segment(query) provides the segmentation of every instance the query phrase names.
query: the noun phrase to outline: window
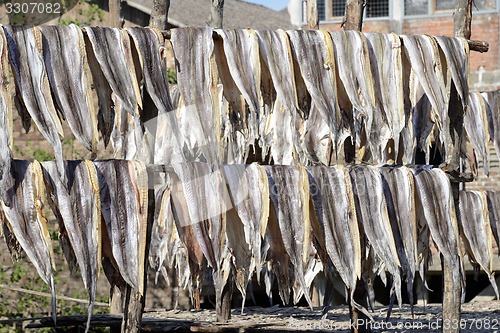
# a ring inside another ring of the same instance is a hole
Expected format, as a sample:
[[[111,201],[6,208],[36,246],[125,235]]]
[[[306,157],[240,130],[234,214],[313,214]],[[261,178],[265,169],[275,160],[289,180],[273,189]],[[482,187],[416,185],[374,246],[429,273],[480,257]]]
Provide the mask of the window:
[[[387,0],[370,0],[372,1],[367,1],[367,5],[365,9],[365,14],[367,18],[382,17],[388,17],[389,15],[389,1]]]
[[[317,8],[319,21],[324,21],[326,18],[326,9],[325,0],[317,0]]]
[[[332,17],[341,17],[345,16],[345,11],[346,1],[344,0],[333,0],[331,1],[332,9]]]
[[[405,0],[404,4],[405,6],[405,15],[428,15],[435,14],[441,12],[454,12],[456,5],[456,0]],[[475,0],[473,4],[473,11],[493,11],[497,9],[496,0]]]

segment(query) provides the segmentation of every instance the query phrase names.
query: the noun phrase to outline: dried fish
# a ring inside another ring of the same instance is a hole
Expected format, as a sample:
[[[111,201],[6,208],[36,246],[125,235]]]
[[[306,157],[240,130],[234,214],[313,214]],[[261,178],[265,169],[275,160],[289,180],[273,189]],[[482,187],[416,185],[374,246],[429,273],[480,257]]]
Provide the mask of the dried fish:
[[[270,194],[278,221],[284,247],[294,268],[295,284],[299,286],[311,308],[312,304],[307,286],[305,280],[305,266],[308,262],[309,252],[309,248],[311,244],[311,226],[309,218],[309,187],[307,173],[303,167],[281,166],[274,165],[273,167],[263,166],[267,173],[270,187]],[[294,301],[295,305],[299,300],[300,294],[294,294]]]
[[[380,169],[389,216],[400,262],[405,276],[410,303],[413,306],[413,285],[418,263],[418,245],[417,224],[415,196],[415,183],[413,175],[409,169],[405,167],[398,167],[394,168],[382,167]]]
[[[488,123],[490,137],[493,142],[497,155],[500,159],[500,91],[492,91],[490,92],[482,93],[482,94],[486,101],[486,108]]]
[[[179,92],[183,102],[183,107],[182,112],[191,118],[196,118],[196,122],[200,122],[202,132],[197,134],[202,136],[203,141],[197,143],[197,148],[202,150],[206,161],[210,163],[214,163],[216,159],[221,137],[219,120],[220,118],[217,95],[218,91],[217,85],[218,79],[215,72],[215,62],[213,54],[214,50],[213,35],[213,30],[209,28],[178,28],[172,30],[171,41],[175,57]]]
[[[375,87],[374,91],[376,98],[377,111],[374,114],[374,124],[372,132],[376,134],[374,138],[380,142],[380,148],[385,150],[388,139],[394,140],[394,156],[393,160],[396,160],[399,150],[400,133],[405,125],[402,60],[400,38],[395,34],[365,33],[372,65],[373,77]],[[380,156],[379,160],[382,160],[382,153],[372,152]],[[386,133],[386,127],[388,127],[389,133]],[[379,126],[378,130],[375,126]]]
[[[459,196],[459,206],[460,216],[459,221],[463,230],[462,238],[466,245],[465,247],[468,253],[469,258],[473,266],[479,265],[486,273],[498,299],[499,295],[498,288],[494,277],[493,268],[493,259],[492,232],[490,224],[486,194],[484,191],[460,191]]]
[[[59,109],[63,115],[77,139],[82,143],[84,147],[95,155],[97,154],[98,131],[97,112],[94,97],[90,85],[90,71],[87,61],[83,34],[80,28],[75,25],[68,26],[40,26],[43,42],[43,53],[46,68],[53,95]]]
[[[321,116],[328,126],[331,134],[335,152],[337,151],[340,112],[337,100],[335,57],[332,39],[329,34],[318,30],[291,30],[288,31],[295,59],[298,64],[307,89],[311,96],[312,102]]]
[[[0,75],[0,156],[0,200],[9,207],[10,205],[7,194],[8,189],[12,187],[14,182],[11,172],[12,155],[11,150],[13,134],[13,108],[12,101],[9,97],[9,80],[7,75],[8,71],[7,63],[8,59],[6,39],[3,29],[0,29],[0,71],[3,75]]]
[[[440,132],[440,140],[444,146],[444,160],[447,164],[451,161],[452,141],[449,128],[450,120],[448,115],[449,95],[450,87],[446,87],[443,67],[447,64],[441,62],[437,43],[432,37],[424,35],[401,35],[403,42],[405,53],[410,62],[412,70],[422,87],[432,106],[433,114],[432,118],[437,125]]]
[[[325,239],[326,250],[329,256],[343,281],[350,292],[352,304],[357,308],[361,309],[361,306],[354,301],[353,296],[356,286],[357,280],[361,278],[361,260],[362,254],[359,230],[354,202],[353,190],[351,186],[349,175],[346,168],[342,166],[331,167],[319,166],[308,167],[309,177],[310,193],[315,212]]]
[[[44,179],[48,193],[48,201],[59,223],[63,227],[65,238],[69,244],[61,245],[68,260],[68,252],[72,253],[80,270],[84,285],[89,294],[89,302],[87,326],[86,331],[88,331],[94,304],[101,259],[101,223],[100,196],[97,172],[94,164],[86,160],[81,162],[77,161],[66,162],[66,177],[67,183],[59,177],[55,164],[51,162],[43,162]]]
[[[125,110],[133,116],[137,116],[140,113],[138,108],[142,108],[142,100],[133,61],[130,39],[126,31],[116,28],[86,27],[84,29],[91,43],[94,56],[101,68],[103,74]]]
[[[475,152],[480,155],[483,163],[484,170],[487,175],[489,174],[488,148],[488,143],[490,139],[487,126],[487,118],[485,101],[482,95],[478,92],[471,92],[469,95],[469,103],[470,111],[465,113],[464,120],[464,127],[468,138],[474,148]]]
[[[42,38],[39,28],[35,27],[31,28],[8,26],[3,26],[9,49],[9,55],[16,83],[17,94],[22,97],[22,106],[27,110],[40,131],[49,143],[54,149],[58,167],[59,174],[63,177],[64,171],[61,137],[63,137],[63,131],[61,122],[58,116],[53,102],[46,70],[42,53]]]
[[[142,162],[136,161],[112,160],[95,162],[99,177],[99,182],[101,193],[101,209],[111,243],[112,253],[122,277],[130,286],[142,294],[144,289],[144,267],[148,201],[148,180],[145,166]]]
[[[489,218],[493,236],[497,244],[500,244],[500,238],[499,240],[500,232],[500,192],[494,191],[486,191],[487,205],[487,209],[489,213]]]
[[[443,256],[446,264],[452,270],[452,277],[454,285],[465,285],[461,255],[459,250],[458,237],[458,225],[450,182],[446,174],[440,169],[411,169],[415,177],[415,183],[422,212],[417,212],[420,217],[424,219],[430,230],[431,235],[438,249]]]
[[[35,267],[39,275],[44,282],[49,285],[52,296],[52,317],[56,322],[56,300],[53,274],[55,270],[53,252],[46,218],[44,214],[43,199],[45,196],[45,190],[43,182],[43,173],[39,162],[35,161],[31,162],[22,160],[14,160],[12,164],[12,172],[15,179],[15,183],[14,187],[9,189],[7,194],[11,204],[10,208],[2,202],[0,202],[9,229],[15,237],[30,260]]]
[[[388,215],[381,174],[377,168],[372,166],[354,166],[350,170],[351,181],[355,199],[355,206],[350,209],[356,209],[359,224],[367,238],[375,254],[386,267],[393,277],[393,287],[395,290],[398,301],[402,303],[401,290],[400,263],[392,230]]]

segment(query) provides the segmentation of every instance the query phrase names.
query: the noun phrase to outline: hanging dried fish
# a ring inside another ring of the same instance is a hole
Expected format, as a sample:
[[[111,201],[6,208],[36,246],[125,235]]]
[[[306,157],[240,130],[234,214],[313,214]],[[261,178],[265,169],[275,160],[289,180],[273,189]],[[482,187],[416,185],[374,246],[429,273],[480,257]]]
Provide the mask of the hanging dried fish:
[[[487,118],[485,101],[482,95],[478,92],[471,92],[469,95],[469,104],[470,110],[464,114],[464,127],[468,137],[476,153],[480,155],[483,163],[484,170],[487,175],[489,174],[488,148],[488,143],[490,139],[487,126]]]
[[[402,302],[401,291],[400,263],[396,246],[388,215],[381,174],[377,168],[372,166],[355,166],[350,169],[351,180],[355,198],[355,206],[350,209],[356,209],[358,219],[360,226],[364,232],[376,256],[378,256],[393,278],[393,282],[397,298],[400,303]]]
[[[486,108],[490,138],[494,145],[497,155],[500,159],[500,91],[492,91],[490,92],[482,93],[482,95],[486,101]]]
[[[46,69],[54,98],[58,108],[63,115],[77,139],[82,143],[84,147],[95,155],[97,151],[98,133],[97,111],[95,107],[94,94],[91,90],[90,81],[90,71],[87,61],[83,34],[80,28],[75,25],[68,26],[40,26],[43,42],[43,52]]]
[[[89,294],[89,304],[86,331],[88,331],[94,304],[101,259],[101,225],[100,196],[97,171],[93,163],[86,160],[81,162],[77,161],[66,162],[66,180],[60,178],[57,172],[56,165],[52,162],[43,162],[44,179],[48,192],[47,199],[62,230],[61,246],[67,260],[75,260],[79,267],[84,285]]]
[[[254,163],[248,166],[236,165],[225,165],[223,169],[225,180],[228,186],[230,197],[238,218],[233,217],[234,224],[231,223],[227,231],[229,248],[242,247],[240,253],[232,249],[236,260],[238,254],[244,254],[237,263],[241,262],[240,270],[243,277],[242,282],[238,280],[239,275],[237,264],[236,271],[236,283],[245,299],[246,287],[255,271],[257,276],[257,280],[260,284],[260,278],[262,267],[261,247],[262,239],[266,233],[267,221],[269,214],[269,187],[266,172],[257,164]],[[234,230],[234,225],[239,226],[238,230]]]
[[[58,167],[58,172],[62,177],[64,174],[64,170],[61,137],[63,137],[63,131],[61,122],[57,114],[52,98],[48,79],[42,53],[42,38],[39,28],[35,27],[29,29],[24,27],[3,26],[9,49],[9,55],[14,75],[18,95],[22,97],[23,108],[27,109],[28,112],[42,134],[54,149]]]
[[[309,185],[306,171],[303,167],[279,166],[275,165],[271,167],[267,165],[263,167],[267,173],[269,182],[271,199],[277,216],[284,246],[289,256],[294,269],[294,275],[296,280],[295,284],[299,286],[311,308],[312,304],[304,277],[305,267],[308,261],[309,253],[309,248],[311,244],[311,226],[309,218]],[[299,301],[298,294],[294,294],[294,301],[295,305]]]
[[[99,177],[99,182],[101,194],[101,209],[111,243],[112,253],[122,277],[130,286],[142,294],[144,289],[144,268],[148,199],[148,182],[147,173],[144,163],[136,161],[112,160],[95,162]]]
[[[458,225],[450,182],[446,174],[441,169],[432,169],[428,170],[422,169],[411,169],[415,177],[415,184],[418,191],[418,196],[422,212],[416,212],[420,217],[424,218],[430,230],[431,235],[438,249],[442,253],[445,262],[452,271],[452,277],[454,285],[465,285],[461,255],[459,250],[458,237]]]
[[[459,206],[460,216],[459,221],[463,230],[462,240],[464,240],[466,250],[473,266],[481,267],[486,273],[495,292],[497,299],[499,298],[499,294],[493,271],[493,259],[492,232],[490,224],[486,194],[484,191],[460,191],[459,196]]]
[[[288,34],[290,38],[295,59],[298,64],[307,89],[317,110],[330,129],[335,152],[337,152],[340,112],[337,100],[335,57],[332,39],[329,34],[318,30],[289,30]]]
[[[330,167],[320,166],[308,167],[309,177],[310,193],[315,212],[325,239],[326,250],[335,267],[350,293],[352,305],[364,312],[368,311],[354,301],[353,295],[355,290],[357,280],[361,278],[361,261],[362,253],[359,230],[354,203],[353,191],[347,171],[343,166]]]
[[[125,110],[132,115],[135,116],[139,114],[138,108],[142,108],[142,100],[133,61],[130,39],[126,31],[116,28],[88,27],[83,28],[91,42],[93,53],[101,68],[103,74]]]
[[[499,240],[500,232],[500,192],[494,191],[486,191],[487,204],[487,208],[489,213],[489,218],[493,236],[494,236],[497,245],[500,244],[500,238]]]
[[[416,147],[420,148],[425,154],[426,165],[430,163],[430,149],[432,142],[432,133],[435,127],[435,122],[434,122],[432,106],[428,97],[419,82],[416,76],[412,74],[410,98],[413,108],[412,113],[412,118],[414,142],[416,143]],[[412,149],[412,161],[414,161],[416,152],[415,149]]]
[[[8,196],[11,204],[10,208],[2,202],[0,202],[9,229],[15,237],[30,260],[35,267],[39,275],[44,282],[49,285],[52,296],[52,316],[55,323],[56,321],[56,301],[53,272],[55,271],[53,253],[50,236],[47,226],[47,221],[43,211],[43,199],[45,196],[45,190],[43,182],[43,173],[39,162],[35,161],[32,162],[19,160],[14,160],[12,164],[12,172],[15,179],[15,187],[8,190]]]
[[[396,160],[399,150],[400,133],[405,125],[403,85],[402,57],[401,52],[401,42],[399,37],[395,34],[365,33],[366,37],[371,61],[372,65],[373,77],[375,87],[374,91],[376,98],[377,111],[374,114],[374,121],[377,123],[372,127],[379,126],[379,129],[373,128],[372,132],[381,136],[375,139],[379,140],[382,144],[381,149],[385,149],[389,138],[393,139],[394,145],[393,160]],[[385,133],[385,126],[387,125],[390,133]]]
[[[405,167],[401,167],[391,168],[384,167],[380,168],[389,217],[395,239],[399,259],[405,276],[410,303],[413,306],[413,285],[418,263],[418,242],[416,209],[415,196],[415,183],[413,175],[409,169]]]
[[[469,78],[469,45],[466,39],[458,37],[435,36],[433,38],[437,41],[440,48],[444,53],[447,63],[447,67],[451,74],[452,79],[460,97],[463,108],[465,110],[467,106],[467,100],[469,92],[469,86],[468,82]]]
[[[13,187],[14,181],[11,172],[12,155],[11,150],[13,134],[13,109],[12,100],[9,96],[9,80],[7,75],[8,71],[8,57],[6,39],[3,29],[0,29],[0,71],[3,75],[0,75],[0,156],[0,201],[2,201],[8,206],[10,206],[10,201],[7,194],[9,188]]]
[[[217,153],[221,137],[220,128],[220,110],[217,97],[218,90],[217,85],[218,79],[215,72],[215,62],[213,54],[214,49],[213,36],[213,30],[209,28],[178,28],[172,30],[171,41],[175,57],[178,83],[178,87],[183,103],[183,113],[188,113],[184,117],[196,118],[201,125],[202,133],[197,133],[198,137],[197,148],[202,150],[206,161],[212,163],[216,161]]]
[[[449,95],[449,89],[451,88],[446,86],[444,77],[443,68],[446,68],[446,63],[442,63],[439,53],[439,49],[437,43],[432,37],[424,35],[401,35],[403,42],[405,53],[410,62],[412,70],[422,87],[432,106],[433,114],[432,118],[437,125],[440,132],[440,140],[444,146],[444,159],[445,163],[449,163],[452,157],[450,153],[452,149],[453,142],[450,136],[450,120],[448,115]]]

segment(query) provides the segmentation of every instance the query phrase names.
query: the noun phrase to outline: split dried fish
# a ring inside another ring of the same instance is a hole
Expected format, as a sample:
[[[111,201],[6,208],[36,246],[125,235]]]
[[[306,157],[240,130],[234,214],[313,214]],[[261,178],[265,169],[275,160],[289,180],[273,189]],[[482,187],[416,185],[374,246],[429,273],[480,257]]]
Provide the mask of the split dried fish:
[[[142,100],[133,61],[130,38],[126,31],[116,28],[86,27],[84,29],[92,46],[93,53],[100,66],[102,71],[112,90],[116,95],[125,110],[133,116],[137,116],[140,113],[138,108],[142,108]]]
[[[209,28],[178,28],[172,30],[171,41],[175,58],[179,92],[183,102],[183,112],[188,114],[189,118],[196,118],[201,125],[202,133],[199,133],[204,141],[196,143],[200,146],[196,147],[202,150],[205,158],[210,163],[215,163],[221,135],[219,120],[220,118],[217,95],[218,91],[217,85],[218,81],[215,70],[213,30]]]
[[[375,254],[381,261],[392,275],[395,292],[400,305],[402,301],[401,288],[400,263],[392,230],[388,215],[381,174],[377,168],[372,166],[355,166],[350,169],[350,174],[355,200],[355,206],[350,209],[356,209],[359,224],[367,238]]]
[[[52,296],[52,316],[55,323],[56,321],[56,300],[53,274],[55,270],[53,251],[46,218],[44,214],[43,199],[45,196],[45,187],[43,183],[43,173],[39,162],[35,161],[31,162],[22,160],[14,160],[12,164],[12,172],[15,179],[15,186],[9,190],[7,194],[11,204],[10,208],[2,202],[0,202],[9,229],[15,237],[30,260],[35,267],[39,275],[44,282],[49,285]]]
[[[490,137],[493,142],[497,156],[500,156],[500,91],[493,91],[491,92],[482,93],[482,94],[486,101],[486,109],[488,121],[488,125]]]
[[[500,192],[494,191],[486,191],[487,205],[487,209],[489,213],[489,218],[493,236],[497,244],[500,244],[500,238],[499,240],[500,232]]]
[[[499,298],[499,294],[493,271],[493,257],[492,234],[490,223],[486,193],[483,191],[460,191],[459,196],[459,206],[460,216],[459,221],[463,230],[462,238],[466,245],[465,247],[468,253],[469,258],[473,266],[479,266],[485,271],[495,292],[497,299]]]
[[[466,112],[464,118],[464,127],[468,137],[476,153],[480,155],[483,163],[484,170],[487,175],[489,174],[488,143],[490,139],[487,126],[487,118],[485,101],[482,95],[478,92],[471,92],[469,95],[469,112]]]
[[[88,331],[93,310],[100,267],[101,257],[101,226],[100,195],[97,172],[93,162],[86,161],[69,161],[65,163],[66,169],[66,181],[58,176],[56,165],[52,162],[43,162],[44,179],[48,193],[47,198],[52,210],[64,232],[62,235],[68,240],[68,244],[60,242],[67,259],[73,260],[70,255],[74,256],[79,267],[84,285],[89,294],[89,304],[86,331]]]
[[[309,218],[309,187],[307,173],[303,167],[281,166],[275,165],[271,167],[267,166],[263,166],[268,176],[271,197],[278,221],[285,250],[288,254],[294,269],[295,283],[299,286],[311,308],[312,304],[309,294],[309,290],[306,286],[305,277],[305,266],[308,262],[309,248],[311,245],[311,226]],[[299,301],[297,293],[294,297],[295,304]]]
[[[424,219],[430,230],[431,235],[438,249],[442,253],[445,262],[452,271],[452,277],[454,285],[465,285],[461,255],[459,249],[458,239],[459,235],[457,217],[454,204],[450,182],[447,175],[441,169],[411,169],[415,177],[415,182],[422,211],[419,215]]]
[[[142,294],[144,290],[144,268],[148,202],[148,182],[147,173],[144,163],[137,161],[112,160],[95,162],[98,173],[101,196],[101,209],[111,243],[113,257],[124,280],[133,288]]]
[[[16,83],[17,94],[22,98],[22,107],[26,109],[42,134],[54,149],[58,167],[59,175],[64,176],[64,170],[61,137],[63,137],[63,131],[61,121],[58,116],[53,102],[49,83],[42,53],[42,37],[39,28],[35,27],[31,28],[8,26],[3,26],[9,49],[9,55]]]
[[[92,152],[94,156],[97,154],[98,130],[97,112],[95,105],[94,94],[91,90],[90,70],[87,61],[83,34],[80,28],[75,25],[68,26],[40,26],[44,46],[43,52],[46,69],[54,98],[57,105],[75,136],[84,146],[88,150]]]

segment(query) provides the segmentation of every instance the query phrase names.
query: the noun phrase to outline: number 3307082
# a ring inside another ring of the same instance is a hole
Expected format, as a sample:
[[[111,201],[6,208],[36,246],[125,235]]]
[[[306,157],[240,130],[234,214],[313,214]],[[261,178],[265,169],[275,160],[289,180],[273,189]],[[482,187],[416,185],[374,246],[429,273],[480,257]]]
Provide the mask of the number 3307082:
[[[61,14],[61,3],[43,3],[31,2],[29,3],[5,3],[7,14],[49,14]]]

